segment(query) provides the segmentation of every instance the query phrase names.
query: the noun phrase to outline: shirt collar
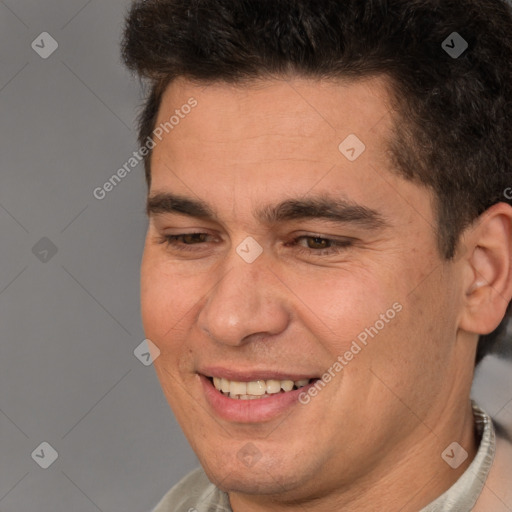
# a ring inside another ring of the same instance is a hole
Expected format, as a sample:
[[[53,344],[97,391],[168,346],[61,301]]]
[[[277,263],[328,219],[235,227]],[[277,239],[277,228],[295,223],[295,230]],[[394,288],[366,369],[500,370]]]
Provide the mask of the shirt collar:
[[[472,401],[473,412],[477,434],[481,439],[478,451],[474,459],[468,468],[456,482],[444,493],[419,512],[466,512],[473,509],[481,493],[486,481],[493,462],[496,448],[496,441],[495,430],[491,418]]]

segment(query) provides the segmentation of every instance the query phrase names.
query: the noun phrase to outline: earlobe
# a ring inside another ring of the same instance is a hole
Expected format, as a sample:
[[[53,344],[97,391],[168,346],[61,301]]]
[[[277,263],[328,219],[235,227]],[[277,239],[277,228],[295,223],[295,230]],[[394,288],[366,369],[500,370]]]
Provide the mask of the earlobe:
[[[469,278],[466,287],[465,307],[459,326],[466,331],[482,335],[490,333],[499,325],[505,313],[512,296],[512,206],[500,202],[489,209],[469,228],[465,238],[469,245],[469,256],[465,262],[467,266]]]

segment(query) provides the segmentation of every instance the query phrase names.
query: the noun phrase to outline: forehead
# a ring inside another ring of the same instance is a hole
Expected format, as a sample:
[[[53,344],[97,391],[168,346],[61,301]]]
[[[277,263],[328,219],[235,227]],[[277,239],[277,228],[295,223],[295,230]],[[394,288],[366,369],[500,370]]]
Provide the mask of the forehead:
[[[389,159],[388,142],[396,114],[391,107],[388,84],[383,78],[353,82],[298,80],[264,81],[235,86],[226,84],[195,85],[185,81],[176,81],[166,90],[158,116],[157,126],[166,123],[173,115],[175,124],[155,147],[152,158],[152,179],[150,196],[168,193],[203,202],[224,222],[242,223],[246,228],[259,226],[256,213],[266,206],[276,206],[288,200],[342,200],[353,205],[361,205],[402,226],[413,225],[430,240],[434,224],[433,193],[428,189],[405,179],[393,169]],[[358,153],[352,160],[343,151],[352,147]],[[197,106],[192,109],[182,107],[191,101]]]
[[[311,192],[335,194],[356,202],[377,207],[386,202],[396,210],[404,206],[397,196],[398,187],[406,189],[417,186],[403,180],[390,167],[386,143],[396,113],[390,108],[389,84],[382,77],[362,81],[276,80],[259,81],[241,85],[220,84],[200,85],[181,80],[172,83],[165,92],[158,115],[156,126],[168,126],[153,151],[151,193],[170,191],[191,197],[214,200],[227,210],[233,202],[256,207],[264,199],[274,201],[307,195]],[[355,155],[345,151],[355,149],[356,159],[347,158]],[[425,203],[425,214],[429,216],[429,204]],[[192,109],[183,106],[193,103]]]
[[[377,147],[379,131],[390,124],[390,105],[388,99],[388,82],[382,77],[356,81],[326,81],[302,79],[261,80],[235,85],[223,83],[196,85],[184,80],[178,80],[172,83],[164,93],[156,124],[163,125],[193,97],[197,102],[197,107],[173,129],[168,138],[175,146],[201,143],[205,150],[221,152],[228,148],[235,159],[233,152],[238,144],[241,150],[236,156],[237,161],[256,159],[264,153],[268,159],[291,158],[320,158],[322,153],[327,151],[326,158],[332,153],[338,158],[338,144],[350,134],[355,134],[368,146]]]

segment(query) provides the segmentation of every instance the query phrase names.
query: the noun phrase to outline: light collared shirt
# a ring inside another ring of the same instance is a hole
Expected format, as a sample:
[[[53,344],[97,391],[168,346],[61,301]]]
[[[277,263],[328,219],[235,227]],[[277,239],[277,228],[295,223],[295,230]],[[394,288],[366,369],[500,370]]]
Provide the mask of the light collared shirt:
[[[419,512],[470,512],[479,498],[488,476],[493,462],[496,449],[496,441],[495,430],[491,418],[473,402],[473,410],[476,431],[480,441],[479,448],[475,457],[468,468],[454,484],[444,493]],[[186,476],[168,492],[152,512],[233,512],[230,505],[228,494],[222,491],[210,482],[202,468],[198,468]]]
[[[495,430],[491,418],[473,402],[473,413],[477,435],[481,438],[479,448],[475,457],[470,465],[457,481],[444,493],[435,500],[421,510],[420,512],[470,512],[475,505],[481,493],[486,481],[493,462],[496,449],[496,443]]]

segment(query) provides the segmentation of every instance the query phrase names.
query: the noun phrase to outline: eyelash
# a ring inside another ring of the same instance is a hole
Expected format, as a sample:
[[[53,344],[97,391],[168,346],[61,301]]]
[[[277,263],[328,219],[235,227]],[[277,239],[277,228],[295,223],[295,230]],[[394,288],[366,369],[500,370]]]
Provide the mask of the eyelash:
[[[285,244],[287,247],[292,246],[301,254],[326,256],[340,253],[353,245],[352,240],[336,240],[314,235],[304,235],[295,238]],[[160,239],[159,243],[178,251],[187,252],[194,252],[198,250],[193,246],[200,245],[206,242],[201,242],[189,244],[183,243],[178,243],[180,239],[183,242],[183,238],[189,236],[200,235],[211,236],[205,233],[187,233],[179,235],[165,235]],[[323,241],[329,242],[330,247],[322,249],[317,249],[307,248],[297,244],[301,240],[307,240],[310,239],[325,242]]]

